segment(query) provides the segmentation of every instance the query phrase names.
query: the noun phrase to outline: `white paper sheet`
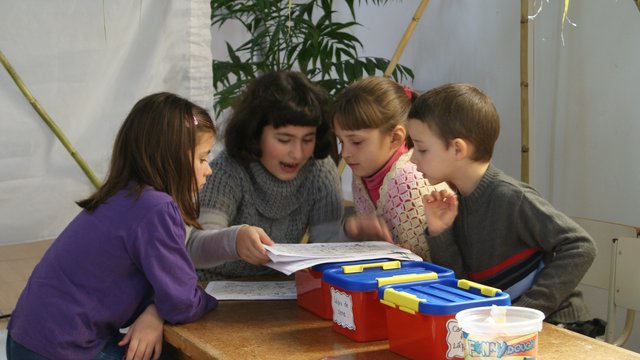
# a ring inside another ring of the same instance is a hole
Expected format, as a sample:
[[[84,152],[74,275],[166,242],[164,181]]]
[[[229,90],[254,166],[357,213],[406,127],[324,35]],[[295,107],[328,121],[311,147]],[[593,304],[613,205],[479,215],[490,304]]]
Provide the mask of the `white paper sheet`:
[[[260,281],[256,282],[244,281],[213,281],[208,283],[205,291],[219,300],[284,300],[297,299],[295,281]]]
[[[271,246],[265,245],[267,253],[271,260],[265,265],[283,273],[289,275],[296,271],[310,267],[318,264],[332,262],[341,262],[385,258],[401,260],[409,260],[420,261],[423,259],[409,250],[393,244],[384,242],[365,241],[367,242],[323,243],[301,244],[276,244]]]

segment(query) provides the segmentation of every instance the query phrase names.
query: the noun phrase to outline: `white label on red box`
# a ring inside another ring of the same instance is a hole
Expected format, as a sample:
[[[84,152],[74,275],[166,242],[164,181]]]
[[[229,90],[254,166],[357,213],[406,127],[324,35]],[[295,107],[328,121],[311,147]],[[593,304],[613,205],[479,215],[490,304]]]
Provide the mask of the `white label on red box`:
[[[446,340],[448,347],[446,355],[447,359],[458,358],[464,358],[464,344],[462,330],[459,326],[456,319],[451,319],[446,322],[447,331]]]
[[[356,330],[354,319],[353,312],[352,296],[351,295],[331,287],[331,296],[333,317],[333,321],[344,328],[351,330]]]

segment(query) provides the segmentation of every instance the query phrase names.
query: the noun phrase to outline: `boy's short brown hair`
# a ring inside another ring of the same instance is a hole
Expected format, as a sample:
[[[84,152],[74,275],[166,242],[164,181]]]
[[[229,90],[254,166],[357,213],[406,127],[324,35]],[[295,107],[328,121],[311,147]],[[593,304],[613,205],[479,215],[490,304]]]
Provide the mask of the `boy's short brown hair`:
[[[439,136],[448,147],[452,140],[459,138],[469,142],[473,145],[474,151],[470,158],[475,161],[489,162],[492,156],[494,146],[499,134],[500,128],[499,115],[490,97],[473,85],[461,83],[448,83],[432,89],[421,95],[415,100],[409,113],[409,119],[416,119],[427,125],[429,129]]]

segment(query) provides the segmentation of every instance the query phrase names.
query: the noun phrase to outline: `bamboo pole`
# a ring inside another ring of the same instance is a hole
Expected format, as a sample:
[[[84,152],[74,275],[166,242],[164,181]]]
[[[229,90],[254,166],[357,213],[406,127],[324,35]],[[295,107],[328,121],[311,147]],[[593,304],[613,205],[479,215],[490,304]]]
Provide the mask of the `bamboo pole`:
[[[520,58],[521,112],[521,181],[529,183],[529,154],[530,150],[529,143],[529,96],[528,92],[529,88],[528,79],[528,0],[521,0],[521,15]]]
[[[77,151],[70,143],[62,131],[34,97],[6,58],[0,49],[0,60],[5,68],[25,97],[31,105],[36,111],[61,142],[96,188],[100,188],[100,182],[93,173],[86,162],[83,159]]]
[[[396,49],[394,54],[384,74],[385,77],[390,77],[396,66],[403,52],[405,47],[409,40],[427,5],[430,0],[421,0],[421,3],[419,5],[402,38]]]

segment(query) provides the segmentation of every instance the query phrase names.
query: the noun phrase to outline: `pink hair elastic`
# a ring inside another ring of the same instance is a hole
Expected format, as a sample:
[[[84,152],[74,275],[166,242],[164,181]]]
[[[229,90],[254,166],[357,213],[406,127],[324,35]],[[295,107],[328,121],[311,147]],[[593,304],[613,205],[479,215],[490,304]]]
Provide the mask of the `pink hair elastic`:
[[[410,87],[406,86],[408,85],[403,85],[403,89],[408,99],[411,100],[412,98],[412,93]]]
[[[193,121],[193,125],[195,128],[198,124],[198,121],[195,115],[192,116]],[[189,120],[185,120],[185,126],[188,128],[192,126]]]

